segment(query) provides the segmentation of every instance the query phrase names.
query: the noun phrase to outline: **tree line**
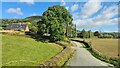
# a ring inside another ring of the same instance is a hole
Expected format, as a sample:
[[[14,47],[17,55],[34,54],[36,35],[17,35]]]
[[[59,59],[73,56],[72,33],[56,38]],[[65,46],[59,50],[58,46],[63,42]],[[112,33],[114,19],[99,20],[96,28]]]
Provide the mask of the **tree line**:
[[[111,32],[107,33],[109,32],[104,32],[96,31],[94,32],[90,30],[88,31],[87,31],[83,29],[82,31],[78,31],[77,36],[77,37],[82,38],[96,38],[94,37],[99,38],[120,38],[120,33],[114,32],[109,33]]]

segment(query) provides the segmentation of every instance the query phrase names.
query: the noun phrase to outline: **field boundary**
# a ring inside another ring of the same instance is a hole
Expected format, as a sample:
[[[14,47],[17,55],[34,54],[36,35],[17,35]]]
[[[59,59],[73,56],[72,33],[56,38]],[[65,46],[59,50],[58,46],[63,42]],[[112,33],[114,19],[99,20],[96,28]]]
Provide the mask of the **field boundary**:
[[[118,66],[118,58],[114,57],[112,57],[104,55],[100,52],[94,48],[92,48],[91,43],[92,42],[88,42],[84,40],[77,40],[71,39],[74,41],[76,41],[84,44],[85,45],[85,49],[86,47],[88,51],[95,57],[101,60],[102,61],[112,64],[116,66]]]
[[[51,58],[51,59],[47,61],[42,64],[39,65],[41,66],[64,66],[66,62],[70,59],[75,50],[76,49],[72,46],[69,46],[64,44],[60,42],[56,42],[56,44],[62,45],[64,48],[64,50],[55,56]]]
[[[20,31],[8,30],[4,30],[0,31],[1,34],[6,34],[11,35],[24,36],[25,36],[25,32]]]

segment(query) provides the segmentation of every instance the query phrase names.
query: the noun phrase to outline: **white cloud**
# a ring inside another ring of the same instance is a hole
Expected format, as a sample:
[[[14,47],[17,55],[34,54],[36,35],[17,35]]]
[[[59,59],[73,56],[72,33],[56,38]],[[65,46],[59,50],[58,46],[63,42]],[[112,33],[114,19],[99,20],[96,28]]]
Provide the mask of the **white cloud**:
[[[14,13],[19,15],[23,15],[23,11],[22,13],[21,8],[10,8],[6,11],[9,13]]]
[[[71,8],[71,11],[76,11],[78,9],[79,5],[78,4],[74,4]]]
[[[79,18],[78,20],[74,20],[73,23],[77,25],[77,28],[90,28],[94,27],[92,20],[92,19],[80,20]]]
[[[73,15],[73,19],[76,20],[76,19],[80,19],[80,13],[76,12],[71,15]]]
[[[35,13],[31,14],[29,15],[31,16],[37,16],[37,14]]]
[[[105,10],[104,9],[102,13],[97,16],[93,19],[93,22],[95,22],[99,25],[103,25],[101,24],[106,25],[112,24],[110,25],[114,24],[118,24],[118,18],[112,18],[117,15],[118,15],[118,7],[117,6],[114,6],[107,8]]]
[[[86,4],[82,7],[84,8],[81,8],[81,12],[79,13],[80,12],[73,13],[73,23],[77,25],[77,28],[92,28],[101,26],[105,27],[106,26],[114,25],[118,25],[118,19],[120,19],[120,18],[115,17],[118,15],[118,6],[117,5],[107,6],[103,6],[100,1],[94,2],[93,1],[93,0],[88,1],[90,2],[84,3]],[[91,18],[89,17],[92,16],[94,14],[96,13],[98,14],[97,15]],[[97,12],[100,10],[101,10],[99,14]]]
[[[64,7],[68,10],[69,10],[69,7]]]
[[[80,17],[83,18],[88,18],[92,15],[99,11],[102,7],[101,2],[100,1],[96,2],[91,2],[94,0],[90,0],[86,3],[85,4],[84,6],[81,10]]]
[[[26,2],[28,4],[32,4],[33,5],[34,4],[34,0],[18,0],[21,2]]]
[[[106,26],[118,24],[118,18],[111,19],[107,20],[103,20],[94,22],[93,19],[93,18],[89,19],[85,19],[83,20],[77,19],[79,20],[74,20],[73,23],[77,25],[77,28],[92,28],[100,26]]]
[[[14,17],[16,19],[19,17]]]
[[[66,2],[63,0],[61,0],[61,5],[64,6],[66,5]]]
[[[104,20],[109,19],[113,17],[118,14],[118,7],[117,6],[113,6],[108,8],[105,9],[105,11],[104,9],[102,13],[97,16],[95,20]]]
[[[77,14],[74,16],[74,18],[76,17],[77,18],[78,18],[78,19],[75,20],[75,18],[74,20],[73,22],[78,25],[76,26],[79,28],[92,28],[100,26],[106,26],[118,24],[118,19],[120,19],[120,18],[114,18],[114,16],[118,15],[118,7],[116,6],[112,6],[110,7],[109,7],[105,9],[103,9],[103,10],[99,15],[94,17],[94,18],[80,19],[79,20],[79,17],[80,16],[75,16],[77,15],[79,15],[79,13],[75,13]]]

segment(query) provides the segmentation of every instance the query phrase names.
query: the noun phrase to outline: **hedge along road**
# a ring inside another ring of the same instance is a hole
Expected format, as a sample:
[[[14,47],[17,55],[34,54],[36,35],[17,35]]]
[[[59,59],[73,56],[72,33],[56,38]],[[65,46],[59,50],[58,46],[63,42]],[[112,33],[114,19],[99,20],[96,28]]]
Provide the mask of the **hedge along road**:
[[[83,47],[80,43],[73,41],[72,42],[75,46],[76,50],[75,54],[68,63],[67,65],[70,66],[112,66],[112,65],[104,62],[98,59],[93,56],[92,56],[90,52],[84,48]]]

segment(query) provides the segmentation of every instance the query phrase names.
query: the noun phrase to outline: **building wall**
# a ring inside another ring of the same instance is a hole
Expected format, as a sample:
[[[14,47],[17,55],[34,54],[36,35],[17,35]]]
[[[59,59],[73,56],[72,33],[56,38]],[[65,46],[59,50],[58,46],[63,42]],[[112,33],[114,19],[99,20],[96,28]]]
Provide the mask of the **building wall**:
[[[29,31],[28,25],[27,24],[25,31]]]

